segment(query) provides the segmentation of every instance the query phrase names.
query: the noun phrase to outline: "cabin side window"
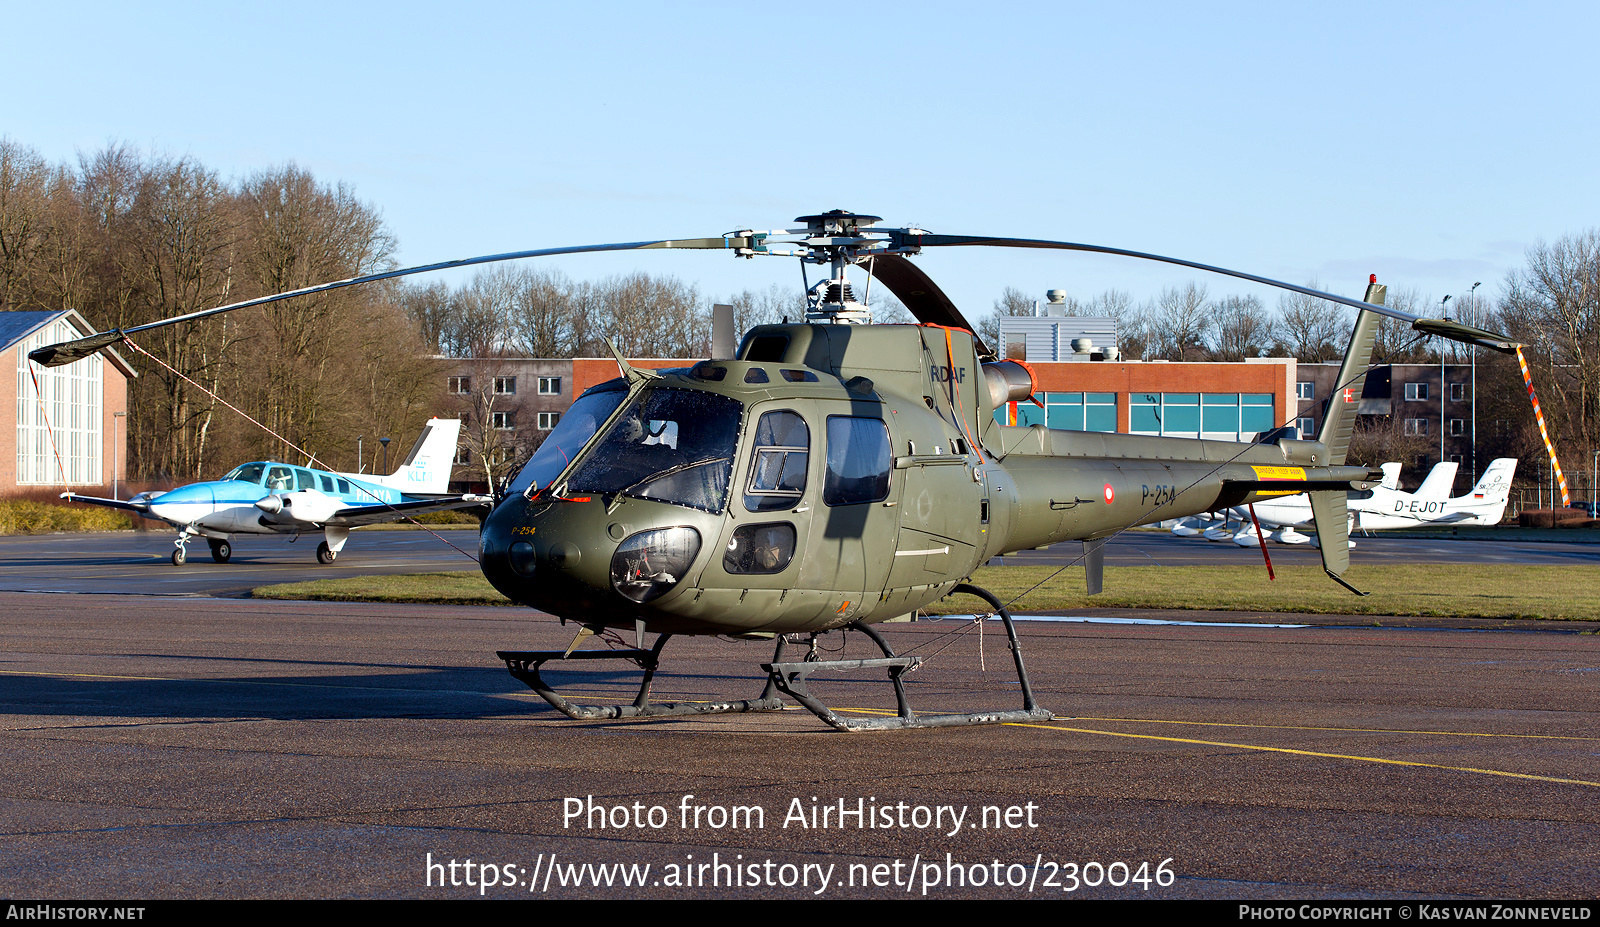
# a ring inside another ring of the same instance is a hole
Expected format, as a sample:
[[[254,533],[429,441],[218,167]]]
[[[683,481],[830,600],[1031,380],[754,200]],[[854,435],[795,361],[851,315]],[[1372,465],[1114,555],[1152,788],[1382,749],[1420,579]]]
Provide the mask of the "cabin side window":
[[[730,544],[724,554],[723,569],[730,574],[772,574],[782,572],[792,560],[797,541],[797,531],[791,523],[782,522],[739,526],[734,533]]]
[[[834,506],[878,502],[888,497],[892,459],[887,424],[880,419],[830,415],[827,420],[827,469],[823,498],[827,505]]]
[[[754,438],[750,472],[743,503],[749,512],[762,512],[789,509],[799,504],[805,490],[809,453],[809,430],[803,418],[795,412],[785,410],[764,413],[759,420]]]
[[[273,466],[269,469],[266,486],[272,492],[292,491],[294,487],[293,471],[289,468],[284,466]]]

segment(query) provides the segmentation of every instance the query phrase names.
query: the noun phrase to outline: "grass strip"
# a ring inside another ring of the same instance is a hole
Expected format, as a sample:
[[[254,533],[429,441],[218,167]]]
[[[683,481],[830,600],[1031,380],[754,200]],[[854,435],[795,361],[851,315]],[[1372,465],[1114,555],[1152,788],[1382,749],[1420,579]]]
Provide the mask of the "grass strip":
[[[1146,608],[1468,618],[1594,620],[1600,617],[1600,567],[1434,564],[1362,565],[1347,572],[1346,579],[1371,595],[1358,598],[1335,584],[1316,566],[1278,567],[1277,580],[1269,583],[1261,566],[1106,568],[1105,592],[1092,598],[1086,594],[1082,568],[1067,568],[1011,606],[1015,612],[1036,612],[1091,608]],[[252,595],[263,598],[455,604],[512,604],[475,571],[359,577],[258,587]],[[1056,572],[1049,566],[981,567],[972,580],[1007,602]],[[967,613],[980,604],[968,596],[936,604],[930,612]]]

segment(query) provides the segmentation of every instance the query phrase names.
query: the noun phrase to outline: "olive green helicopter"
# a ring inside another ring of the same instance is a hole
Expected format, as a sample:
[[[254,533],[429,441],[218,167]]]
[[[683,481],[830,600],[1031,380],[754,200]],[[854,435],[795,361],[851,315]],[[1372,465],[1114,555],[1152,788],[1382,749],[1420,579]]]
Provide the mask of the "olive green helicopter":
[[[585,391],[510,483],[481,527],[481,571],[508,598],[580,625],[566,651],[501,651],[508,669],[569,718],[596,719],[778,710],[780,690],[840,730],[928,727],[1049,719],[1032,694],[1011,615],[997,597],[969,581],[976,568],[996,555],[1068,541],[1082,541],[1089,593],[1102,590],[1104,540],[1132,526],[1252,503],[1269,495],[1310,492],[1325,571],[1338,583],[1349,565],[1345,492],[1378,484],[1382,474],[1344,463],[1380,316],[1404,319],[1417,331],[1511,353],[1517,345],[1492,332],[1388,309],[1374,277],[1362,301],[1183,259],[1073,242],[933,234],[917,228],[878,228],[879,217],[837,211],[798,218],[801,229],[733,232],[719,237],[563,247],[483,256],[350,278],[37,349],[29,357],[48,366],[72,362],[141,330],[330,289],[452,267],[559,254],[657,249],[719,249],[741,257],[790,256],[828,271],[808,292],[804,322],[754,327],[734,349],[686,368],[645,371],[616,356],[621,376]],[[1105,253],[1184,266],[1299,292],[1360,310],[1322,429],[1313,441],[1287,426],[1263,433],[1253,443],[1071,431],[1001,425],[994,413],[1006,403],[1030,400],[1037,388],[1027,364],[998,358],[939,287],[909,259],[925,248],[995,246]],[[897,655],[873,626],[962,592],[982,598],[1002,620],[1020,682],[1021,709],[933,715],[911,711],[901,677],[922,659]],[[664,646],[674,635],[718,635],[776,642],[759,698],[713,703],[651,703],[648,692]],[[569,701],[541,678],[542,665],[603,659],[632,660],[644,673],[632,705],[586,706]],[[817,672],[883,668],[895,690],[898,712],[893,717],[841,718],[808,689],[807,678]],[[819,660],[818,637],[844,628],[865,633],[884,656],[865,660]],[[920,324],[873,325],[868,304],[873,280],[899,300]],[[584,638],[610,628],[635,633],[632,649],[578,650]],[[852,266],[866,271],[866,292],[858,302],[846,272]],[[808,642],[805,659],[784,661],[786,644]]]

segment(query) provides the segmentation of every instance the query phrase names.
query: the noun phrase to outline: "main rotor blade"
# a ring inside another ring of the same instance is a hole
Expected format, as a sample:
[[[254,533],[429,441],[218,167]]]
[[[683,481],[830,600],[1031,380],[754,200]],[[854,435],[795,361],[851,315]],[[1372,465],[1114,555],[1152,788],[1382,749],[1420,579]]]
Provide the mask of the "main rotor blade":
[[[874,257],[869,265],[870,273],[887,287],[896,298],[900,300],[919,322],[963,329],[973,333],[981,354],[991,353],[953,302],[921,269],[905,257],[895,254],[882,254]]]
[[[1457,322],[1428,319],[1390,308],[1240,271],[1167,256],[1091,244],[1047,240],[927,234],[908,236],[905,241],[923,247],[952,246],[993,246],[1075,251],[1115,255],[1171,264],[1238,278],[1369,311],[1407,322],[1418,332],[1485,347],[1504,353],[1514,353],[1519,344],[1506,336]]]
[[[60,366],[80,359],[122,339],[124,335],[187,321],[197,320],[222,313],[351,286],[446,269],[544,256],[598,252],[657,249],[734,249],[751,247],[751,239],[746,237],[723,236],[715,238],[684,239],[586,245],[538,249],[473,257],[387,271],[330,282],[190,313],[121,330],[113,330],[70,341],[44,346],[29,353],[29,359],[46,367]]]

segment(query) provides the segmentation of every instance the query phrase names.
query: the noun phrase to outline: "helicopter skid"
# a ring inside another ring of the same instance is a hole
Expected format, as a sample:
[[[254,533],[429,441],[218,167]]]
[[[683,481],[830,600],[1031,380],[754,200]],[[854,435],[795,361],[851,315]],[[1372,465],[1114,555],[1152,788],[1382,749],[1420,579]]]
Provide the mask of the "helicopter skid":
[[[901,676],[923,663],[922,657],[896,656],[887,642],[869,625],[854,620],[847,627],[865,634],[885,653],[883,658],[859,660],[813,661],[786,663],[773,662],[762,666],[770,673],[770,681],[836,730],[862,731],[944,727],[1045,721],[1054,718],[1053,713],[1035,703],[1010,614],[992,594],[978,587],[960,583],[950,594],[967,593],[986,599],[1002,619],[1018,674],[1024,705],[1022,709],[917,716],[910,708]],[[808,690],[805,677],[823,670],[839,671],[885,667],[895,691],[898,713],[896,717],[844,718],[834,713]]]
[[[649,703],[648,696],[654,673],[659,663],[659,654],[671,634],[661,634],[651,649],[564,652],[560,651],[500,651],[497,655],[506,663],[508,671],[556,709],[574,720],[604,720],[628,718],[683,716],[784,710],[785,704],[775,695],[773,682],[769,681],[760,698],[723,702]],[[633,705],[582,705],[569,701],[551,688],[540,676],[540,667],[548,661],[624,659],[637,663],[645,672]],[[774,660],[781,656],[783,647],[781,636]]]

